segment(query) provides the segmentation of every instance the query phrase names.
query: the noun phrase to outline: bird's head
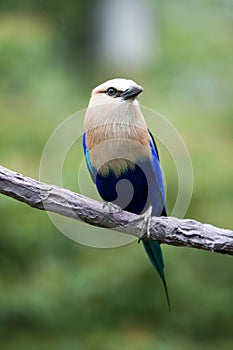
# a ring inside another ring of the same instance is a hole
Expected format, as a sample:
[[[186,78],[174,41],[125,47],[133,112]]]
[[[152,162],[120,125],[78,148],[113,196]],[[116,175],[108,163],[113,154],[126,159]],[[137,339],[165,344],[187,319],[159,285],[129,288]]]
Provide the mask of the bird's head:
[[[116,79],[109,80],[101,84],[93,89],[89,105],[95,105],[113,103],[133,103],[137,104],[136,98],[143,90],[144,89],[133,81],[133,80],[118,78]]]
[[[85,130],[93,128],[97,126],[102,126],[110,123],[110,125],[120,123],[129,124],[147,129],[145,121],[140,109],[137,99],[137,97],[144,89],[133,81],[133,80],[118,78],[116,79],[108,80],[93,89],[87,110],[85,116]]]

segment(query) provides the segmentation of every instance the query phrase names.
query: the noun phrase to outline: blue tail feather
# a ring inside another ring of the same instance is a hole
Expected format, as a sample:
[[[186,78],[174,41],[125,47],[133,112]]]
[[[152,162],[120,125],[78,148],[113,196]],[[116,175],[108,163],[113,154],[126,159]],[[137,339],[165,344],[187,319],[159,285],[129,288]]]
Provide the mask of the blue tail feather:
[[[164,264],[163,260],[162,251],[159,243],[151,240],[148,240],[142,239],[144,247],[147,253],[152,264],[157,271],[162,280],[169,310],[170,312],[170,300],[169,296],[165,277],[163,269],[164,268]]]

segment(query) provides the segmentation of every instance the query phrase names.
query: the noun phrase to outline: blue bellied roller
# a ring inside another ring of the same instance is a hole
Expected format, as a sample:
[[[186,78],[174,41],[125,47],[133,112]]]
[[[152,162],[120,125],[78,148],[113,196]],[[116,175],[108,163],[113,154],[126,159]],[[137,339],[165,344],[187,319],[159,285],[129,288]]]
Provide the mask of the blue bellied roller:
[[[163,179],[158,152],[154,138],[148,128],[136,97],[144,90],[132,80],[116,78],[105,82],[93,89],[85,117],[84,123],[83,146],[87,167],[98,192],[104,201],[115,204],[124,210],[147,217],[148,212],[153,216],[166,216],[166,208]],[[170,304],[164,271],[164,264],[161,247],[159,243],[144,236],[142,240],[145,250],[152,264],[162,280],[169,308]]]

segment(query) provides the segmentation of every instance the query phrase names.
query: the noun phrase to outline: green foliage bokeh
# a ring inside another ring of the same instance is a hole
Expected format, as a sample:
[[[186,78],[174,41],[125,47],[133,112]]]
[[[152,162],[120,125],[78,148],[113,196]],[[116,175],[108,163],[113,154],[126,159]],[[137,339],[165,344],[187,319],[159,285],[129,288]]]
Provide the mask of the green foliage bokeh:
[[[45,213],[30,208],[9,198],[0,196],[0,344],[2,349],[57,349],[88,349],[113,350],[121,348],[174,350],[179,349],[215,349],[230,350],[233,346],[233,263],[231,257],[194,250],[164,246],[167,279],[172,301],[172,312],[168,313],[161,284],[149,263],[141,247],[135,243],[116,249],[95,249],[82,246],[66,238],[54,227]],[[233,47],[232,40],[232,7],[229,1],[175,1],[157,1],[157,8],[159,19],[160,54],[156,61],[143,70],[130,72],[130,77],[144,86],[145,93],[141,98],[141,102],[165,115],[178,129],[187,145],[192,159],[194,171],[194,192],[187,216],[223,227],[232,227],[233,169],[232,155],[233,139],[233,106],[232,102],[233,72],[231,60]],[[81,109],[86,107],[91,88],[109,77],[122,75],[121,70],[100,63],[91,52],[93,38],[88,24],[93,16],[93,1],[11,1],[7,0],[0,3],[0,81],[1,101],[0,155],[1,165],[38,179],[40,159],[43,149],[52,131],[68,116]],[[83,157],[80,149],[76,161],[74,153],[66,165],[65,186],[74,189],[77,164]],[[164,169],[171,202],[174,201],[176,183],[164,156]]]

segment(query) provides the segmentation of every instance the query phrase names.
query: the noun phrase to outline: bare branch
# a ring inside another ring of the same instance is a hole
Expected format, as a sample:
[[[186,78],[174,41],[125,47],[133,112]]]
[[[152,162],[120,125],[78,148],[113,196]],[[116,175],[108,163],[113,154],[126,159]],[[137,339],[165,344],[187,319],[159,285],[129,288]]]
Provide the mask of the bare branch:
[[[108,209],[104,209],[102,203],[88,198],[84,196],[56,186],[43,183],[22,175],[0,166],[0,193],[4,194],[17,200],[25,203],[37,209],[49,211],[96,226],[112,229],[120,232],[133,235],[139,237],[141,233],[141,228],[144,221],[139,216],[124,211],[114,210],[110,213]],[[153,217],[151,224],[151,235],[150,239],[155,240],[161,243],[178,246],[192,247],[210,251],[233,255],[233,231],[216,227],[208,224],[203,224],[195,220],[183,219],[183,220],[172,217]]]

